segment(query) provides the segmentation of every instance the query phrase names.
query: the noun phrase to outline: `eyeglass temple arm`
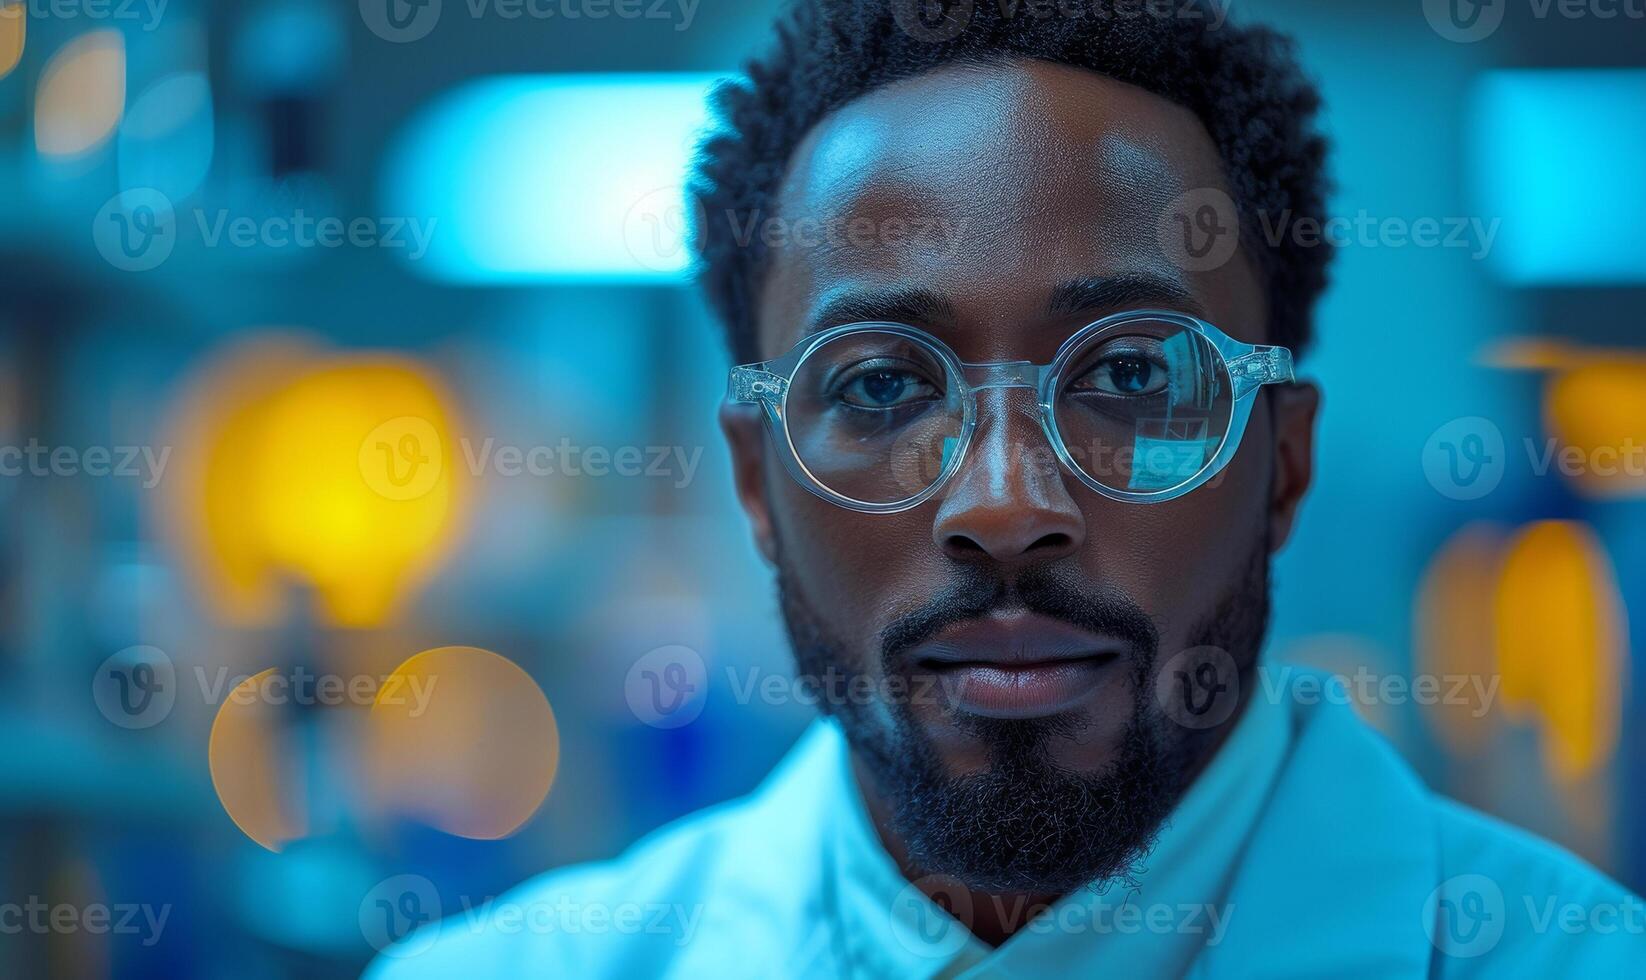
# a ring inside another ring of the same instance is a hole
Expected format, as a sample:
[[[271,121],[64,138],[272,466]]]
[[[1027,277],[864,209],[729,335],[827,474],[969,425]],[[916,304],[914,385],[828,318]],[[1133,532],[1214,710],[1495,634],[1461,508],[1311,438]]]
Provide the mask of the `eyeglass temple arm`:
[[[788,379],[766,370],[762,364],[735,366],[731,372],[728,385],[727,398],[731,403],[759,403],[765,401],[780,401],[788,385]]]
[[[1287,383],[1294,380],[1293,357],[1288,348],[1275,346],[1255,346],[1246,353],[1232,359],[1228,364],[1234,388],[1234,395],[1237,400],[1253,393],[1264,384]]]

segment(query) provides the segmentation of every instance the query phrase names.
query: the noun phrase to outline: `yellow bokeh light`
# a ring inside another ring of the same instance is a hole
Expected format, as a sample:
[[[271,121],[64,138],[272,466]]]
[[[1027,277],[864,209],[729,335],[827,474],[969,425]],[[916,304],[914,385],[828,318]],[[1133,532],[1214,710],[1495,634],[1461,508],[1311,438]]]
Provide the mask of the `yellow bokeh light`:
[[[8,0],[0,0],[0,79],[2,79],[19,65],[25,47],[27,23],[27,5],[21,1],[13,3]]]
[[[1546,422],[1550,433],[1562,447],[1574,447],[1581,455],[1582,464],[1569,470],[1577,487],[1589,495],[1610,497],[1646,495],[1646,409],[1646,358],[1618,358],[1593,361],[1560,373],[1549,380],[1545,401]]]
[[[275,671],[271,668],[245,679],[225,698],[213,722],[208,745],[208,762],[212,784],[225,811],[246,836],[271,851],[280,851],[284,845],[306,834],[301,789],[295,782],[285,748],[287,741],[281,706],[259,698],[262,686]]]
[[[1417,598],[1415,660],[1419,676],[1480,678],[1486,684],[1496,671],[1492,632],[1498,566],[1503,546],[1501,529],[1487,524],[1471,524],[1452,536],[1435,556],[1421,582]],[[1482,753],[1491,735],[1491,714],[1472,701],[1443,698],[1423,711],[1423,717],[1451,750],[1470,757]]]
[[[267,553],[279,565],[297,572],[317,586],[331,616],[342,624],[367,625],[385,620],[403,587],[429,571],[450,537],[460,486],[446,400],[431,377],[410,360],[380,356],[342,359],[306,375],[274,396],[262,415],[255,514]],[[383,426],[404,419],[417,420],[417,430],[386,441]],[[411,496],[384,492],[384,486],[400,489],[406,480],[419,491]],[[387,442],[389,453],[371,457],[377,444]]]
[[[275,621],[281,608],[280,582],[262,546],[263,530],[248,514],[247,500],[256,489],[248,485],[257,468],[261,420],[265,407],[282,388],[306,371],[319,355],[308,343],[292,338],[266,337],[222,353],[203,371],[184,401],[170,441],[175,448],[173,466],[177,486],[160,500],[169,535],[179,542],[182,555],[195,564],[196,578],[221,613],[234,623],[257,624]]]
[[[1494,598],[1495,618],[1494,638],[1505,706],[1535,717],[1541,722],[1546,762],[1555,778],[1570,782],[1612,758],[1618,738],[1625,673],[1626,625],[1621,598],[1609,563],[1597,538],[1587,526],[1576,522],[1550,520],[1527,525],[1511,540],[1502,562]]]
[[[443,647],[419,653],[399,666],[382,685],[371,712],[366,742],[368,785],[377,807],[390,813],[414,817],[450,834],[476,839],[499,839],[517,831],[542,804],[552,785],[559,761],[558,732],[553,712],[541,689],[523,669],[496,653],[472,647]]]
[[[124,112],[126,91],[126,56],[123,36],[116,30],[99,30],[80,36],[63,47],[45,66],[36,96],[35,111],[35,145],[41,154],[67,158],[82,155],[100,146],[114,132]]]
[[[199,569],[202,583],[227,618],[246,625],[274,621],[283,610],[283,584],[292,579],[315,587],[323,615],[343,626],[376,626],[389,618],[399,601],[431,575],[448,552],[461,524],[465,499],[454,447],[455,415],[442,385],[424,366],[408,358],[373,354],[331,355],[295,340],[270,338],[250,344],[213,363],[184,405],[176,435],[178,488],[167,523]]]

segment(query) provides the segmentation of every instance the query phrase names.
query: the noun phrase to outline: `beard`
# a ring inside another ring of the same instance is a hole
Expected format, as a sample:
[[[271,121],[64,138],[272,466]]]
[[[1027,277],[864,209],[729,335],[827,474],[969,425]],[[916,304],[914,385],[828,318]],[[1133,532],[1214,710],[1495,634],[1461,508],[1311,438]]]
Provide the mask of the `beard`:
[[[1127,641],[1130,648],[1130,716],[1109,761],[1097,772],[1073,771],[1052,759],[1053,739],[1076,737],[1089,723],[1080,711],[1034,719],[995,719],[956,713],[951,720],[985,746],[988,764],[978,772],[952,773],[904,699],[882,704],[883,712],[858,700],[818,700],[836,718],[890,812],[890,828],[906,849],[910,871],[949,877],[980,893],[1049,895],[1118,881],[1133,886],[1162,826],[1233,720],[1206,731],[1180,725],[1162,711],[1154,692],[1160,639],[1155,625],[1136,603],[1117,591],[1083,591],[1049,565],[1003,581],[975,567],[921,608],[882,630],[879,656],[887,679],[909,667],[903,654],[950,624],[981,617],[996,609],[1021,608]],[[1266,630],[1269,610],[1268,542],[1260,535],[1241,575],[1190,633],[1189,647],[1216,647],[1229,653],[1239,672],[1237,690],[1252,690],[1248,682]],[[804,597],[780,553],[777,564],[780,601],[801,677],[845,676],[849,681],[867,674]]]

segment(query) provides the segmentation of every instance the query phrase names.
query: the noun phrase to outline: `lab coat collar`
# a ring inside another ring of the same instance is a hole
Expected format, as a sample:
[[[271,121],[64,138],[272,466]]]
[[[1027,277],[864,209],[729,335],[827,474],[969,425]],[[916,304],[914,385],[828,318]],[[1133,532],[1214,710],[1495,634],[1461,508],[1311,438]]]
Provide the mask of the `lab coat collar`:
[[[1207,949],[1193,976],[1246,976],[1259,963],[1265,976],[1308,977],[1341,973],[1344,964],[1354,964],[1357,974],[1382,977],[1427,976],[1434,950],[1423,928],[1422,910],[1441,873],[1439,831],[1428,791],[1388,744],[1342,704],[1301,703],[1286,689],[1294,726],[1293,749],[1264,816],[1238,865],[1229,897],[1233,922],[1223,942]]]

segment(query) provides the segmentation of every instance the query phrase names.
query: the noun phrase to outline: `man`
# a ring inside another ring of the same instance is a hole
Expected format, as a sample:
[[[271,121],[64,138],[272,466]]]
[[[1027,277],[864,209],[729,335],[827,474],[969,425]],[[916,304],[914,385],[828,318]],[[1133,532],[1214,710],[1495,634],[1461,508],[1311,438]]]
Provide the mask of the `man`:
[[[777,581],[801,676],[816,682],[826,715],[754,795],[665,827],[616,861],[558,871],[523,886],[478,920],[458,916],[387,951],[382,976],[1006,976],[1071,971],[1128,976],[1585,974],[1645,961],[1640,899],[1556,848],[1434,796],[1347,708],[1271,692],[1255,673],[1268,620],[1268,558],[1287,541],[1310,481],[1317,388],[1292,379],[1325,278],[1328,250],[1248,235],[1263,214],[1318,220],[1324,212],[1324,143],[1312,126],[1319,99],[1276,34],[1227,24],[1216,9],[1082,6],[1078,12],[986,3],[956,5],[942,20],[915,4],[808,0],[779,24],[779,43],[718,99],[723,128],[705,143],[697,178],[704,281],[737,357],[722,418],[741,502]]]

